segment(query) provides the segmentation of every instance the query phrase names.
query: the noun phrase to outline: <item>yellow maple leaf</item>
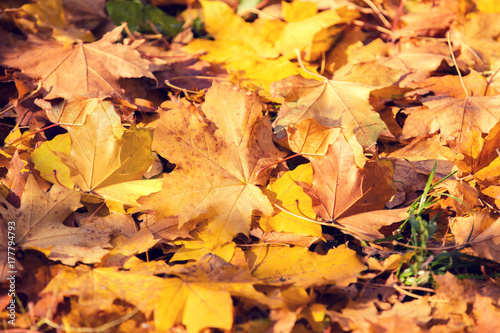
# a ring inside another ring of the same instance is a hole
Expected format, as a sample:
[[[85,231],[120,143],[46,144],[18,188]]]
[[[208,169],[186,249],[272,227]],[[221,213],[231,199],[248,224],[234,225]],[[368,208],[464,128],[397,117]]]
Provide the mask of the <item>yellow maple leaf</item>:
[[[313,179],[311,164],[299,165],[294,171],[287,171],[283,176],[276,180],[272,180],[268,187],[268,189],[279,205],[294,214],[314,220],[317,216],[312,207],[312,200],[296,182],[303,182],[311,186]],[[304,220],[282,211],[271,217],[262,217],[259,221],[260,226],[265,232],[269,232],[273,231],[294,233],[300,235],[322,237],[322,232],[321,225]]]
[[[356,281],[358,274],[367,268],[357,256],[355,252],[343,245],[331,250],[324,256],[310,251],[306,248],[297,247],[269,246],[262,243],[262,247],[253,247],[245,253],[250,267],[253,267],[252,275],[269,284],[276,285],[280,285],[293,283],[298,286],[306,287],[315,286],[333,283],[338,286],[346,286],[351,283]]]
[[[83,191],[96,193],[108,200],[117,210],[116,203],[138,207],[137,198],[160,190],[162,185],[161,180],[141,180],[142,176],[154,161],[151,152],[151,134],[146,130],[134,128],[126,129],[122,127],[114,109],[109,101],[98,101],[91,112],[87,110],[88,113],[82,126],[66,126],[68,133],[57,136],[49,142],[36,149],[31,156],[36,168],[40,171],[42,176],[54,183],[59,183],[70,188],[75,187]]]
[[[185,47],[189,53],[196,53],[203,50],[207,53],[200,58],[209,62],[223,64],[232,75],[234,80],[241,81],[243,85],[254,88],[261,87],[261,93],[269,97],[269,90],[272,82],[294,75],[301,74],[305,76],[310,75],[288,59],[296,59],[296,50],[305,52],[305,60],[310,61],[315,60],[328,50],[342,30],[342,25],[355,19],[359,14],[355,11],[342,8],[335,10],[328,10],[303,19],[287,23],[274,19],[258,19],[251,23],[246,22],[233,11],[226,3],[219,1],[201,1],[206,30],[214,37],[215,41],[196,39]]]
[[[262,115],[260,102],[255,94],[246,94],[228,85],[216,83],[208,91],[200,112],[193,105],[188,108],[183,105],[162,114],[153,138],[153,149],[162,156],[178,166],[176,170],[164,176],[164,186],[162,191],[140,200],[146,208],[151,208],[161,217],[178,215],[180,227],[194,218],[208,219],[207,232],[212,234],[214,242],[220,244],[230,241],[237,233],[248,234],[253,210],[272,216],[273,206],[258,186],[265,186],[271,169],[258,173],[262,168],[278,161],[285,155],[273,145],[269,120]]]

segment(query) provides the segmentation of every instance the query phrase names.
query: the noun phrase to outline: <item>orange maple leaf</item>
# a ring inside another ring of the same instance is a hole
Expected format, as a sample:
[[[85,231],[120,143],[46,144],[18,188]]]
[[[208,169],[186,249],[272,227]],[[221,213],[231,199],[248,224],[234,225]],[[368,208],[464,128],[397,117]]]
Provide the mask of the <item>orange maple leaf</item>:
[[[258,173],[259,170],[281,159],[285,155],[278,151],[272,142],[270,121],[262,115],[262,107],[256,94],[246,94],[228,85],[215,83],[206,96],[206,101],[199,110],[192,105],[188,107],[182,105],[172,110],[163,113],[154,134],[152,148],[162,156],[177,165],[176,170],[164,176],[164,186],[162,191],[140,200],[145,206],[153,208],[157,214],[163,217],[178,215],[180,226],[201,215],[210,221],[209,227],[218,243],[229,241],[239,232],[248,235],[252,213],[255,209],[267,215],[272,215],[273,207],[268,199],[257,186],[265,186],[271,169]]]
[[[15,221],[16,245],[24,249],[33,249],[43,252],[49,259],[58,260],[67,265],[73,265],[78,261],[89,263],[99,262],[103,256],[109,252],[106,248],[111,246],[109,242],[109,231],[96,229],[94,225],[90,224],[78,228],[74,228],[63,225],[65,219],[80,206],[80,193],[62,187],[56,184],[47,192],[43,192],[39,187],[33,176],[29,175],[21,200],[21,206],[18,210],[12,206],[0,195],[0,212],[5,226],[10,221]],[[3,257],[0,262],[4,262],[7,258]]]
[[[118,82],[119,78],[128,78],[145,77],[155,80],[154,76],[149,70],[149,61],[141,58],[139,52],[130,46],[115,44],[123,29],[124,24],[103,36],[101,40],[88,44],[80,43],[73,46],[65,47],[61,44],[52,40],[46,40],[38,39],[30,35],[26,42],[22,41],[10,47],[1,47],[0,63],[6,66],[21,69],[23,73],[35,78],[40,78],[46,94],[45,99],[52,99],[60,97],[70,99],[76,96],[96,97],[117,94],[121,96],[124,91]]]

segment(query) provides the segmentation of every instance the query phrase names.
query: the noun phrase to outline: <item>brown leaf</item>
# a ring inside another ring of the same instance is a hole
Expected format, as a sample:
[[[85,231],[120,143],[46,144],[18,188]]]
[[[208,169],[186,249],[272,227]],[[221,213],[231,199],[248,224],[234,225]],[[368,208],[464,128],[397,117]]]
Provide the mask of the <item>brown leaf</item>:
[[[342,129],[338,127],[334,128],[320,125],[314,118],[300,120],[290,125],[286,128],[288,139],[288,143],[291,150],[302,155],[323,156],[327,153],[328,146],[336,140],[338,136],[342,133]]]
[[[30,36],[26,42],[19,42],[13,47],[1,49],[2,53],[0,62],[5,66],[21,69],[26,74],[32,77],[41,79],[46,99],[52,99],[60,97],[70,99],[76,96],[97,97],[105,95],[122,94],[123,90],[120,86],[118,80],[124,78],[146,77],[154,80],[154,76],[148,71],[149,62],[141,58],[139,53],[131,47],[114,43],[125,26],[121,26],[108,33],[99,41],[88,44],[80,43],[74,46],[66,47],[52,40],[43,40]]]
[[[471,126],[476,126],[483,133],[488,133],[497,122],[500,117],[500,101],[496,96],[478,97],[455,98],[444,96],[433,96],[423,100],[424,107],[411,110],[403,128],[403,133],[402,140],[414,137],[422,136],[440,131],[440,137],[442,141],[461,140],[464,131]]]
[[[33,249],[41,251],[49,258],[53,260],[58,260],[67,265],[73,265],[78,261],[89,263],[99,262],[102,257],[109,251],[105,248],[109,247],[109,232],[105,230],[100,230],[91,225],[78,228],[73,228],[63,225],[63,220],[80,206],[80,193],[55,185],[47,192],[43,192],[38,186],[33,176],[29,176],[21,201],[21,207],[17,209],[13,207],[0,196],[0,200],[3,204],[0,208],[4,224],[10,221],[15,221],[16,244],[23,249]]]
[[[382,209],[395,191],[392,181],[393,169],[392,165],[389,161],[373,160],[366,162],[364,168],[360,168],[356,165],[354,153],[345,136],[341,135],[334,144],[329,147],[327,155],[323,158],[311,158],[311,162],[314,172],[314,181],[312,187],[303,187],[317,201],[315,207],[317,214],[327,221],[369,211]]]
[[[480,256],[491,260],[500,261],[500,220],[496,220],[485,230],[470,241],[471,246],[474,251]]]
[[[354,235],[361,236],[362,239],[370,241],[383,238],[391,235],[385,235],[379,231],[382,227],[391,225],[391,224],[405,220],[408,216],[408,207],[398,209],[382,210],[376,210],[357,214],[337,219],[338,223],[349,230],[352,230]]]
[[[19,208],[20,204],[20,200],[24,189],[29,172],[29,170],[25,169],[27,165],[27,162],[21,159],[17,149],[12,158],[8,167],[8,172],[5,178],[2,182],[10,191],[6,198],[14,207]]]
[[[155,216],[142,215],[139,219],[144,221],[142,225],[148,228],[156,237],[160,237],[166,240],[174,240],[178,238],[183,238],[188,239],[192,238],[189,233],[196,226],[191,223],[184,224],[180,229],[179,226],[179,222],[177,217],[170,217],[159,219]]]

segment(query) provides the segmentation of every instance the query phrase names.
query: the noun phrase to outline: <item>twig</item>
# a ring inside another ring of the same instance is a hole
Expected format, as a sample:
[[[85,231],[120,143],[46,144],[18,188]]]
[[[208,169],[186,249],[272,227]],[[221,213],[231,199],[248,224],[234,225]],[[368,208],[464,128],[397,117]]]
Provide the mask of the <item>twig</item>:
[[[450,31],[447,31],[446,35],[447,41],[450,51],[451,56],[453,60],[453,62],[456,68],[461,84],[466,95],[466,99],[470,97],[466,87],[463,80],[461,73],[455,58],[451,44],[450,37]]]
[[[377,6],[370,0],[363,0],[374,12],[380,20],[384,25],[384,26],[388,28],[392,26],[391,25],[387,19],[385,17]]]

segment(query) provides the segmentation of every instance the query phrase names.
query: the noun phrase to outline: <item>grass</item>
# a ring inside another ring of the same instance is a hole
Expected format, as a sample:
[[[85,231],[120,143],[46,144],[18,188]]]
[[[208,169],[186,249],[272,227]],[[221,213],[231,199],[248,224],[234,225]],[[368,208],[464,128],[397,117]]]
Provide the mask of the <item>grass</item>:
[[[406,248],[406,252],[411,252],[410,258],[406,263],[402,263],[395,274],[404,285],[417,287],[433,285],[432,274],[443,274],[447,272],[451,272],[460,278],[483,279],[487,278],[484,267],[492,267],[493,270],[498,268],[498,264],[492,261],[460,252],[469,246],[469,240],[460,246],[434,248],[429,245],[435,241],[434,237],[438,226],[438,222],[441,212],[432,211],[436,203],[443,196],[447,196],[461,202],[467,207],[460,199],[447,193],[439,192],[434,192],[437,186],[453,176],[456,172],[452,172],[432,185],[437,165],[437,162],[432,169],[423,192],[412,204],[409,208],[409,216],[400,227],[396,237],[389,237],[397,241],[395,243]],[[500,276],[499,273],[490,275],[488,277]],[[403,238],[405,243],[399,242]]]

